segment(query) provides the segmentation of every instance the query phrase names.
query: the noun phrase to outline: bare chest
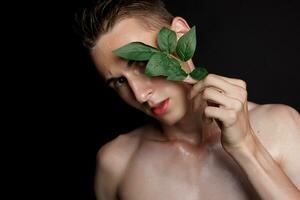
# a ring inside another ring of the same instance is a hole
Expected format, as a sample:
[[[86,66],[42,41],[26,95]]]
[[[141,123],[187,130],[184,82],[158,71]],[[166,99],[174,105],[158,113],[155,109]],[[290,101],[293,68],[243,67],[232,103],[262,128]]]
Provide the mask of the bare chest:
[[[211,200],[228,199],[232,200],[257,199],[252,196],[252,190],[244,175],[239,168],[229,156],[224,152],[212,153],[205,156],[197,157],[186,152],[177,152],[152,149],[151,153],[147,151],[142,150],[133,157],[119,188],[119,195],[122,200],[154,200],[166,200],[164,199],[181,200],[183,199],[188,200]]]

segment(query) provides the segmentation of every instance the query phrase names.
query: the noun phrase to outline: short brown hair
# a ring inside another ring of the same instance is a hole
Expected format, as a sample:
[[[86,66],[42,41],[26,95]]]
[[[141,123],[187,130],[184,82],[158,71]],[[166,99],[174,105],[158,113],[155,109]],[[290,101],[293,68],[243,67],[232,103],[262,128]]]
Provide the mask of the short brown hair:
[[[76,30],[83,42],[84,46],[91,48],[94,46],[97,40],[101,35],[110,31],[117,22],[123,19],[133,17],[137,17],[137,19],[142,20],[145,25],[150,29],[155,30],[159,29],[164,26],[170,25],[173,19],[173,15],[166,10],[164,3],[160,0],[99,0],[93,5],[83,9],[75,14]]]

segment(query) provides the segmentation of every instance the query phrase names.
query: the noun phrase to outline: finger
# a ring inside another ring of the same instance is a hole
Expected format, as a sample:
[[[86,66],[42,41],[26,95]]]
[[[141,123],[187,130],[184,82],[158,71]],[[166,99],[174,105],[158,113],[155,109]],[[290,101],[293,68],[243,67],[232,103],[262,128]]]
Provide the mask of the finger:
[[[214,88],[209,87],[211,88],[206,88],[203,92],[202,98],[205,100],[209,101],[207,102],[212,102],[218,105],[220,105],[228,109],[235,109],[236,106],[237,108],[237,104],[241,103],[235,99],[229,97],[225,94],[220,92]]]
[[[193,84],[192,85],[198,82],[199,81],[194,79],[189,75],[182,81],[189,84]]]
[[[198,82],[194,85],[190,92],[190,96],[188,97],[192,98],[195,96],[207,87],[213,87],[217,89],[221,92],[223,92],[228,96],[241,101],[243,100],[245,95],[246,91],[245,89],[237,85],[231,83],[227,81],[223,78],[220,78],[220,76],[213,74],[209,74],[205,79]]]
[[[232,124],[236,123],[236,121],[238,118],[238,114],[234,110],[230,110],[223,108],[217,107],[213,107],[207,106],[204,110],[204,114],[208,117],[210,117],[218,120],[221,121],[224,127],[228,127],[232,126]]]
[[[214,76],[215,76],[224,80],[230,83],[243,88],[246,89],[246,82],[240,79],[232,78],[230,78],[214,74]]]
[[[217,119],[221,121],[224,121],[226,117],[225,113],[226,110],[223,108],[208,106],[207,106],[204,111],[205,116],[208,118],[213,118]]]
[[[191,99],[198,95],[198,94],[203,92],[205,90],[209,88],[213,89],[218,92],[222,94],[224,94],[226,93],[222,90],[218,88],[214,87],[202,87],[198,86],[200,87],[193,89],[195,88],[192,88],[189,94],[189,98]]]
[[[224,126],[230,126],[236,118],[236,115],[234,111],[223,108],[217,107],[211,107],[209,106],[205,108],[204,112],[206,117],[211,118],[217,119],[217,120],[221,121]]]
[[[197,93],[201,92],[205,87],[214,87],[223,92],[227,93],[231,90],[232,84],[231,84],[223,79],[218,77],[213,74],[209,74],[202,80],[197,82],[193,87],[190,92],[190,97],[194,97]]]

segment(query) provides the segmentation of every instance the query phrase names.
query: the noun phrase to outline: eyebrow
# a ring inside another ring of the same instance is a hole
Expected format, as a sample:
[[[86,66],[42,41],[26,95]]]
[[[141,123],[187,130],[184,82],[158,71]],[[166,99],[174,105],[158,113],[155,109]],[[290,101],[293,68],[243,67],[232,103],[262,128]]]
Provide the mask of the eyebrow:
[[[111,85],[109,84],[118,78],[119,77],[112,77],[110,78],[105,81],[107,85]],[[132,65],[135,61],[131,60],[128,60],[127,64],[126,65],[127,68],[131,67]]]

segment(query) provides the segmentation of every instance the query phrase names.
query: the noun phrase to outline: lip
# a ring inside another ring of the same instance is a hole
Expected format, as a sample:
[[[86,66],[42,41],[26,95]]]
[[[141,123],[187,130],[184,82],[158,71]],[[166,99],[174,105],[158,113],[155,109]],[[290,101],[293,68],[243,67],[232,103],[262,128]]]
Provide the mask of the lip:
[[[156,115],[160,115],[164,114],[167,110],[169,105],[169,98],[163,101],[157,105],[151,108],[151,111]]]

